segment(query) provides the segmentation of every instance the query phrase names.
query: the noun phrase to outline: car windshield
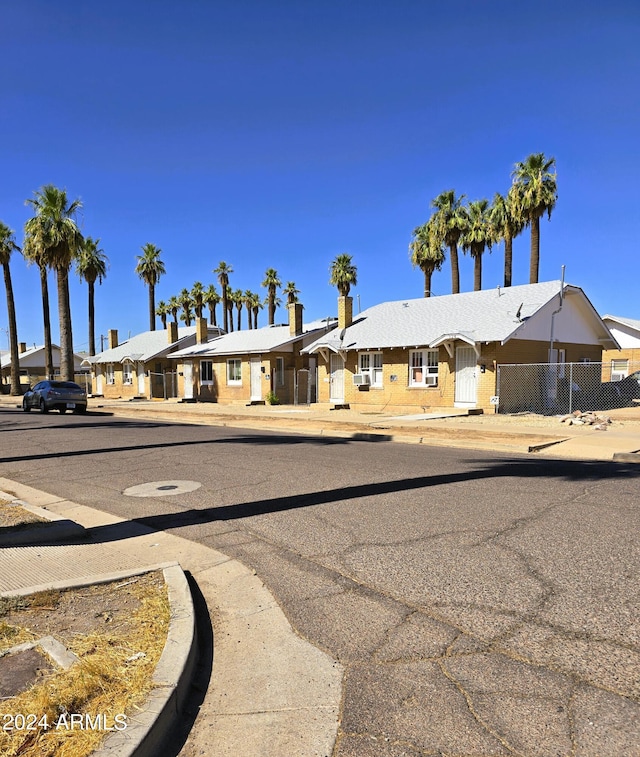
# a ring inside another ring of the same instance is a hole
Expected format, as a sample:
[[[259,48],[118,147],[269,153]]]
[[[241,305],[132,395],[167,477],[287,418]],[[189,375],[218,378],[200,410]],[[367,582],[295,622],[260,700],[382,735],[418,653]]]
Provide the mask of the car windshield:
[[[73,382],[65,381],[53,381],[49,383],[51,387],[57,389],[65,389],[82,392],[82,388],[77,384]]]

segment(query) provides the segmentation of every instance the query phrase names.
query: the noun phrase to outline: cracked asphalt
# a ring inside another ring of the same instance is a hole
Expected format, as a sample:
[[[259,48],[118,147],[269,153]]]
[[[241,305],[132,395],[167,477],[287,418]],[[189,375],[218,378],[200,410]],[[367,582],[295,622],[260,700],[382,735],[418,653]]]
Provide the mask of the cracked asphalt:
[[[525,757],[633,757],[640,754],[640,549],[638,545],[640,474],[637,465],[566,461],[440,448],[117,419],[108,417],[30,416],[1,409],[0,475],[213,547],[253,567],[276,597],[296,631],[342,663],[346,669],[339,731],[333,757],[377,757],[521,755]],[[200,481],[200,489],[173,497],[129,498],[122,493],[127,487],[172,478]]]

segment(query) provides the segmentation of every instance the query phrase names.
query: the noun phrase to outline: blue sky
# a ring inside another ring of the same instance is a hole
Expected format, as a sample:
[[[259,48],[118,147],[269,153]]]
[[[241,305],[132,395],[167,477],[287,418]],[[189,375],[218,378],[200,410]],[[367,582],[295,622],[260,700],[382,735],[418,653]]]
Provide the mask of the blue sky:
[[[634,0],[517,3],[511,2],[346,2],[212,1],[8,2],[2,2],[3,25],[0,214],[22,243],[27,197],[50,182],[83,201],[82,232],[98,239],[111,262],[107,278],[96,292],[96,337],[116,327],[122,337],[148,329],[146,288],[133,271],[142,244],[158,244],[167,272],[157,287],[156,302],[200,282],[218,284],[212,271],[222,259],[232,266],[231,286],[260,292],[265,269],[275,267],[283,281],[296,281],[307,320],[336,313],[336,290],[328,285],[330,263],[338,253],[351,253],[358,270],[358,286],[352,290],[364,308],[384,300],[422,296],[423,274],[410,266],[407,250],[413,228],[429,219],[431,199],[448,188],[476,200],[508,189],[514,164],[535,151],[556,157],[559,199],[550,221],[542,220],[540,281],[558,279],[564,263],[568,281],[583,287],[599,312],[640,318],[638,143],[640,132],[640,5]],[[11,261],[20,341],[43,343],[39,274],[18,255]],[[87,292],[75,275],[70,277],[75,349],[87,349]],[[514,284],[528,283],[529,231],[514,243]],[[502,284],[503,245],[483,260],[483,288]],[[448,263],[433,277],[433,294],[449,294],[452,280]],[[461,291],[473,289],[473,260],[461,256]],[[54,278],[50,281],[54,341],[58,333]],[[4,296],[0,297],[0,328],[8,328]],[[6,348],[6,333],[0,332],[0,348]]]

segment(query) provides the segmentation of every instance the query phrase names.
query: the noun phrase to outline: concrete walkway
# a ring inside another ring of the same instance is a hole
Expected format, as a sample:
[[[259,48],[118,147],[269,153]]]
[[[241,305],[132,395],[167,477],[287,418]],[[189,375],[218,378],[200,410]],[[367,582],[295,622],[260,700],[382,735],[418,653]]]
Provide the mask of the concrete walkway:
[[[24,501],[92,529],[90,543],[0,549],[0,592],[10,592],[33,586],[55,586],[59,588],[107,571],[115,575],[174,560],[193,575],[212,613],[215,638],[215,656],[210,685],[182,754],[209,755],[214,744],[216,756],[234,755],[319,757],[331,754],[336,736],[341,695],[342,667],[322,652],[296,635],[269,591],[248,568],[217,551],[179,537],[136,525],[134,531],[129,523],[112,515],[68,501],[6,479],[0,479],[0,489]],[[100,527],[123,523],[123,532],[116,545],[100,543]]]

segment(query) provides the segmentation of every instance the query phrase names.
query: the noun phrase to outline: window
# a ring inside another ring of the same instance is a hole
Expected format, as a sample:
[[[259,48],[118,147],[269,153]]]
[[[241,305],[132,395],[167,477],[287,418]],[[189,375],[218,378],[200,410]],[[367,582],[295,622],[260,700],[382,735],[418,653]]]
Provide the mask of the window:
[[[285,383],[285,377],[284,358],[278,357],[276,360],[276,378],[277,386],[283,387]]]
[[[132,363],[123,363],[123,385],[133,385],[133,378]]]
[[[409,365],[410,371],[409,386],[437,386],[438,378],[438,350],[416,350],[410,352]]]
[[[227,362],[227,385],[242,385],[241,372],[241,359],[229,359]]]
[[[382,387],[383,383],[383,363],[382,352],[368,352],[359,354],[359,373],[363,375],[368,375],[370,386]]]
[[[114,369],[113,364],[107,364],[105,374],[106,372],[106,381],[109,386],[115,384]]]
[[[628,360],[624,359],[617,360],[611,360],[611,381],[620,381],[628,376]]]
[[[200,385],[209,385],[213,383],[213,362],[211,361],[204,360],[200,362]]]

